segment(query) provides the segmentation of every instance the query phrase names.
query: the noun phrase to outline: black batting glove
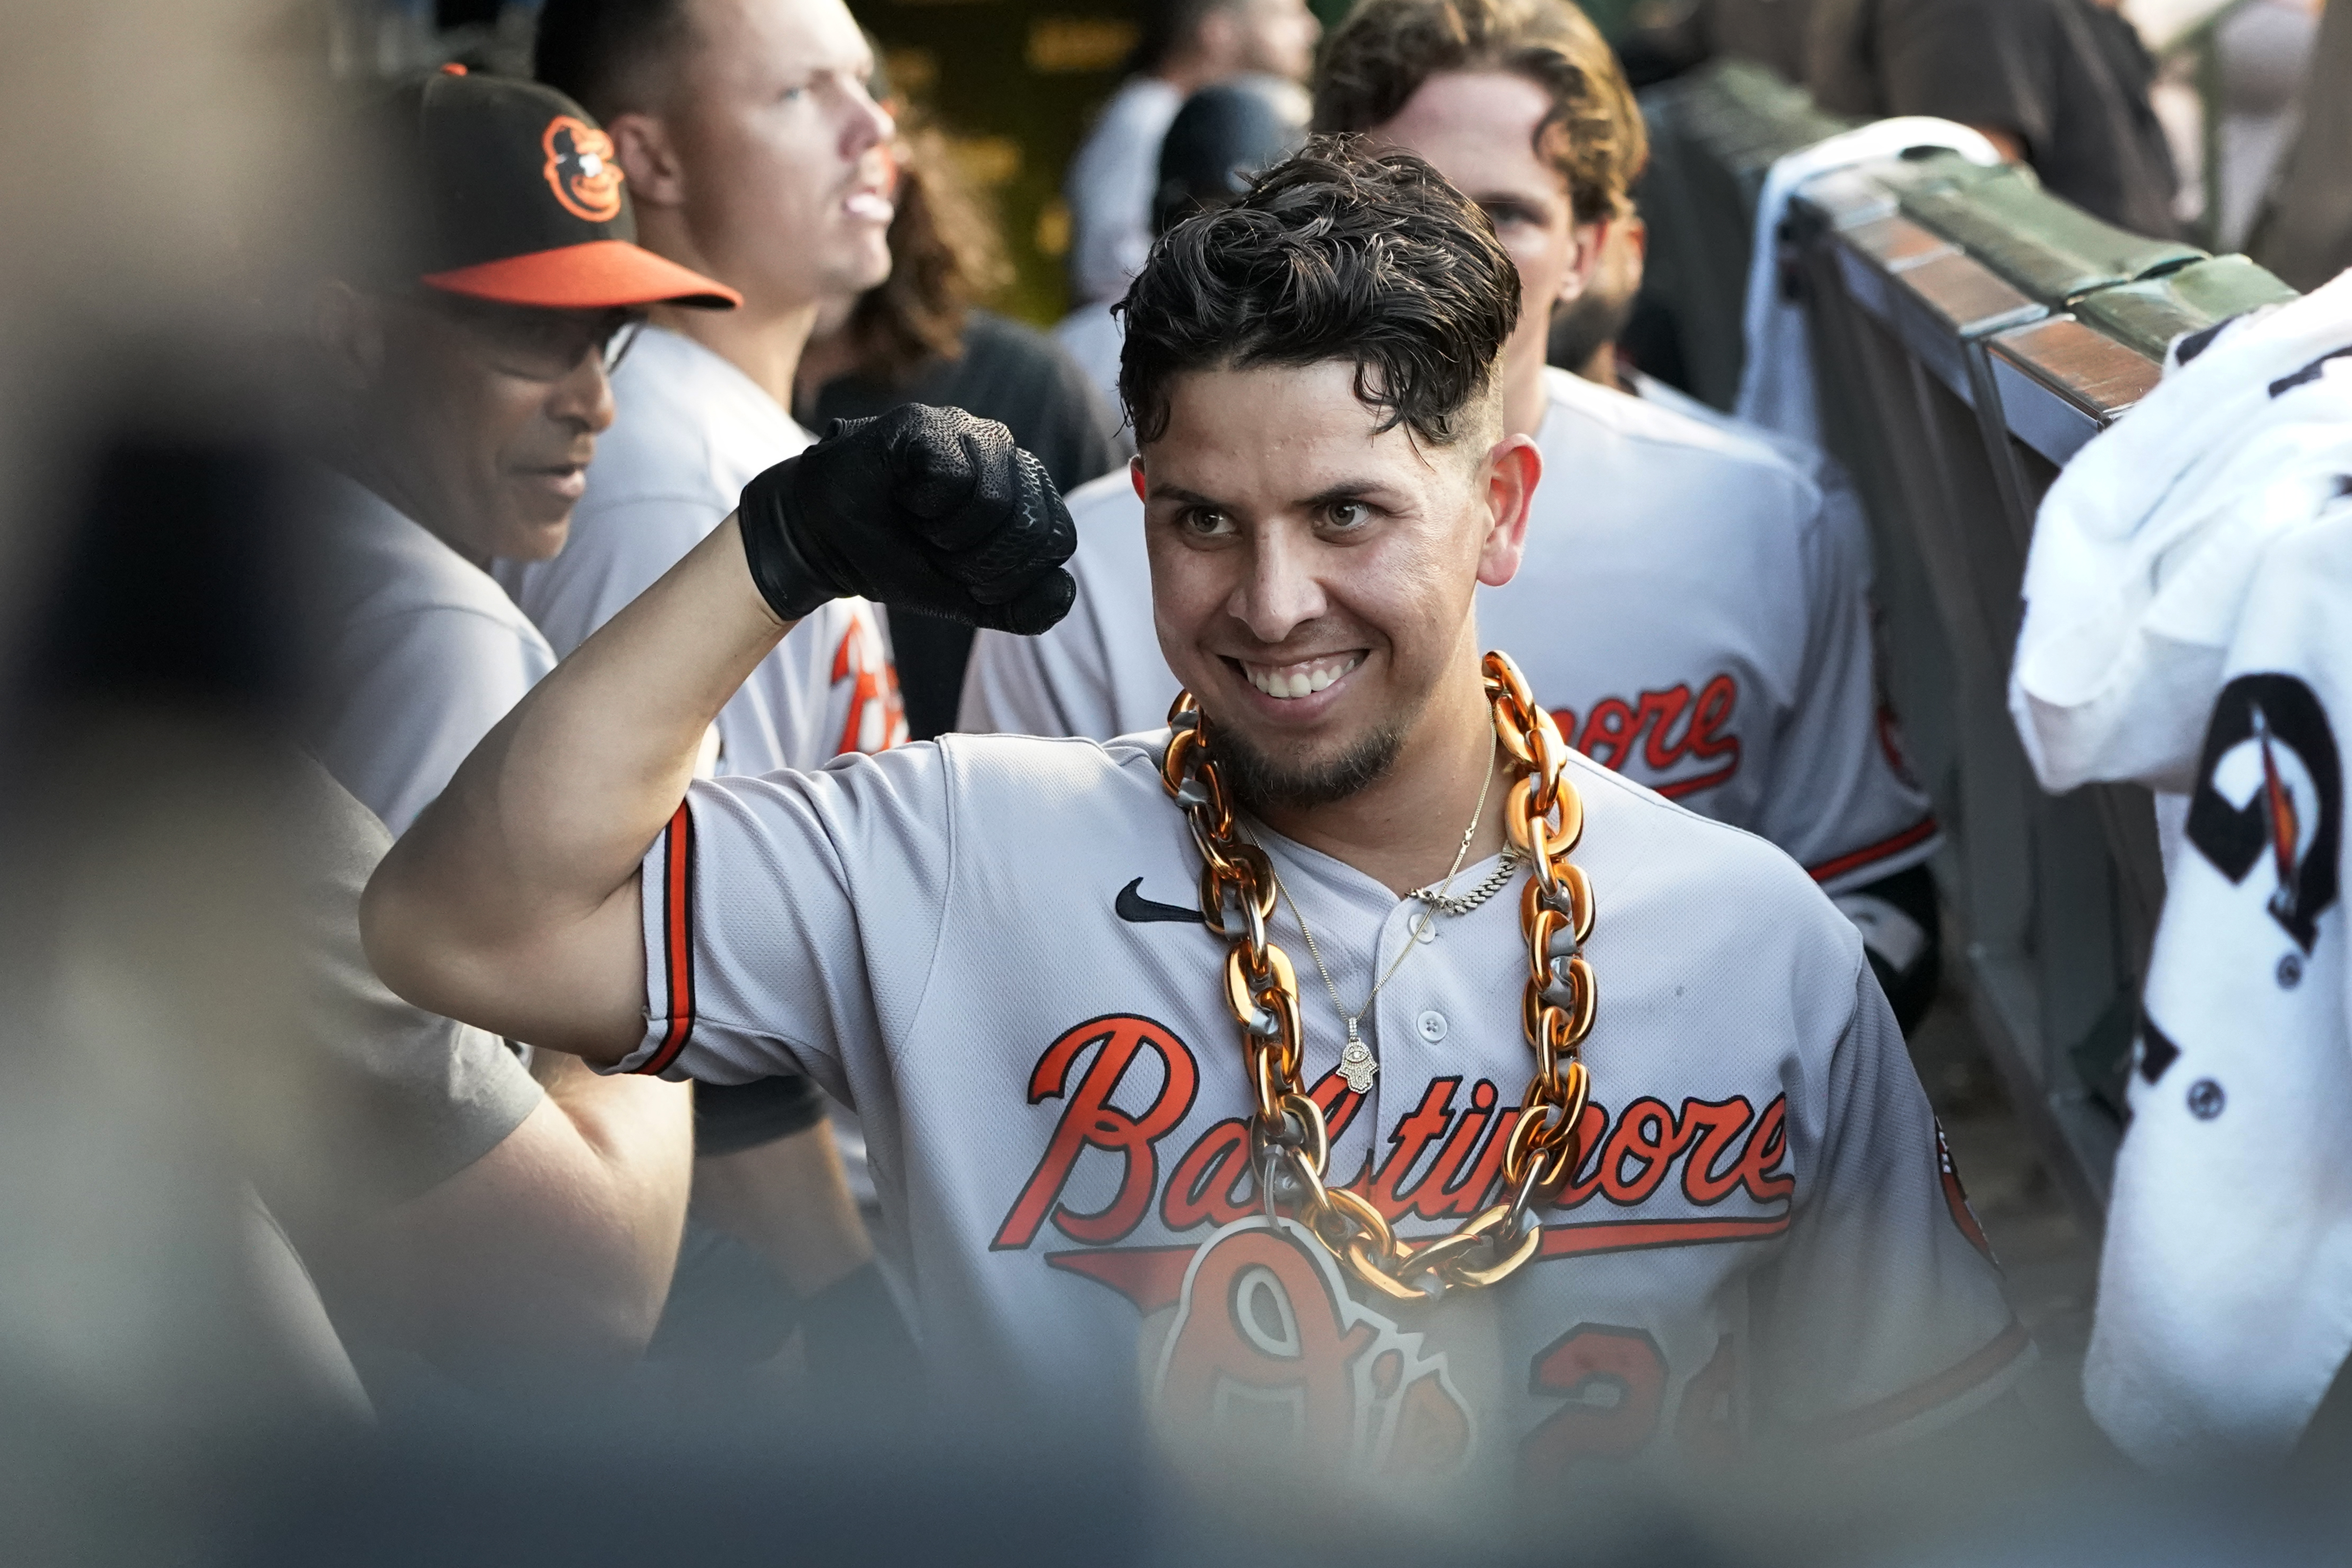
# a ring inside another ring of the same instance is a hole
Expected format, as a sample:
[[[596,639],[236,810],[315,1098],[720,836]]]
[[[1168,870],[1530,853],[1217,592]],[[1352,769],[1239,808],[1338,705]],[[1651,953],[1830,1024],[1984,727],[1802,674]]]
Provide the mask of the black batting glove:
[[[741,492],[740,524],[753,580],[777,616],[796,621],[833,598],[856,595],[988,628],[1034,636],[1059,622],[1075,600],[1075,582],[1063,566],[1076,544],[1072,521],[1038,459],[1016,446],[1003,426],[956,410],[908,404],[877,417],[836,422],[825,439],[756,477]]]

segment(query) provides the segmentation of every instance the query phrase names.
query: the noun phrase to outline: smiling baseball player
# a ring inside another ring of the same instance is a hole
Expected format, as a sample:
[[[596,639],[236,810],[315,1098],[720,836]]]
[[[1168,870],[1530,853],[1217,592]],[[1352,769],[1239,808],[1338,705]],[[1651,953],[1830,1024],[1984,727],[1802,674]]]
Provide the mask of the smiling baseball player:
[[[1866,546],[1840,529],[1811,479],[1770,447],[1545,365],[1551,308],[1576,299],[1594,272],[1612,224],[1631,212],[1625,185],[1644,157],[1640,115],[1606,42],[1566,0],[1365,0],[1330,40],[1318,65],[1315,124],[1322,132],[1361,132],[1423,156],[1487,213],[1521,277],[1527,308],[1501,369],[1506,428],[1537,442],[1550,477],[1535,500],[1524,568],[1480,595],[1485,635],[1517,658],[1536,694],[1579,751],[1699,813],[1763,835],[1797,859],[1832,896],[1874,895],[1853,911],[1907,1022],[1933,997],[1936,904],[1923,865],[1940,842],[1929,802],[1906,773],[1874,679]],[[1178,685],[1152,635],[1142,494],[1149,458],[1136,470],[1074,491],[1079,601],[1070,619],[1043,638],[977,638],[959,722],[962,730],[1108,738],[1158,723]]]
[[[1069,519],[999,426],[914,408],[824,441],[749,486],[737,516],[543,682],[388,859],[369,891],[369,949],[385,976],[425,1006],[623,1069],[730,1082],[790,1064],[854,1101],[866,1121],[889,1236],[915,1282],[927,1369],[947,1394],[1084,1416],[1149,1406],[1165,1425],[1375,1479],[1440,1475],[1489,1496],[1547,1487],[1598,1458],[1674,1470],[1723,1466],[1767,1435],[1782,1453],[1916,1433],[1989,1403],[2024,1363],[2028,1342],[1944,1165],[1933,1120],[1853,931],[1792,863],[1760,840],[1683,811],[1571,752],[1502,657],[1482,657],[1473,593],[1516,570],[1542,457],[1503,427],[1497,363],[1518,313],[1516,273],[1476,212],[1420,161],[1323,143],[1273,171],[1234,206],[1175,229],[1136,283],[1126,364],[1153,489],[1148,526],[1162,648],[1200,704],[1172,727],[1113,742],[961,736],[760,779],[691,780],[698,731],[799,615],[847,591],[1034,634],[1068,606]]]

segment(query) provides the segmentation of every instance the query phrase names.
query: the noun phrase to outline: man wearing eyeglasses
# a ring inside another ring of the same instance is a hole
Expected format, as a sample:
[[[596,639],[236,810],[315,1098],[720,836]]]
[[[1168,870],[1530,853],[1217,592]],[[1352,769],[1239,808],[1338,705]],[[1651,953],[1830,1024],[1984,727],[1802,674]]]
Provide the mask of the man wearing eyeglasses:
[[[439,795],[464,757],[557,661],[545,639],[485,570],[494,557],[549,557],[562,548],[597,438],[614,420],[609,376],[653,303],[731,308],[734,291],[635,246],[633,216],[608,137],[573,101],[535,84],[466,75],[453,67],[369,102],[352,154],[373,154],[364,187],[395,233],[354,244],[356,261],[310,295],[307,418],[320,466],[305,587],[314,623],[306,744],[334,777],[398,837]],[[339,1240],[353,1301],[388,1342],[440,1343],[426,1332],[468,1327],[510,1347],[520,1329],[573,1372],[642,1351],[668,1297],[686,1214],[693,1144],[689,1096],[625,1088],[544,1053],[530,1066],[546,1100],[485,1154],[482,1117],[530,1109],[499,1063],[452,1037],[446,1061],[411,1063],[425,1085],[397,1105],[408,1152],[463,1148],[473,1160],[420,1199]],[[524,1323],[459,1324],[491,1300],[526,1316]],[[345,950],[331,919],[318,939],[330,955]],[[394,1024],[425,1040],[427,1023]]]
[[[414,225],[369,277],[327,280],[313,292],[309,327],[322,393],[316,444],[329,468],[312,588],[322,643],[308,740],[326,768],[398,836],[433,799],[474,745],[556,661],[544,637],[486,571],[492,558],[546,559],[562,548],[597,437],[614,419],[609,374],[653,303],[726,309],[740,301],[733,290],[635,246],[633,216],[608,137],[574,102],[543,87],[445,69],[371,104],[362,151],[381,157],[382,190],[408,203]]]

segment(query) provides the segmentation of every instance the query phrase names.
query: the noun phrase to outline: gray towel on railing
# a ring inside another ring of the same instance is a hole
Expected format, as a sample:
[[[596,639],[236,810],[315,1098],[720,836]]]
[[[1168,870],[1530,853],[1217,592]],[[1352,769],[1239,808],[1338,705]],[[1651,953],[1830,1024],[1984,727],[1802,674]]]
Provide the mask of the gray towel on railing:
[[[1735,411],[1740,417],[1814,447],[1823,447],[1809,340],[1801,303],[1781,288],[1778,237],[1790,200],[1803,183],[1843,167],[1898,154],[1909,147],[1946,147],[1979,163],[1992,164],[2001,161],[1990,142],[1970,128],[1940,119],[1912,116],[1874,121],[1780,158],[1772,166],[1764,184],[1754,225],[1744,317],[1746,353]]]

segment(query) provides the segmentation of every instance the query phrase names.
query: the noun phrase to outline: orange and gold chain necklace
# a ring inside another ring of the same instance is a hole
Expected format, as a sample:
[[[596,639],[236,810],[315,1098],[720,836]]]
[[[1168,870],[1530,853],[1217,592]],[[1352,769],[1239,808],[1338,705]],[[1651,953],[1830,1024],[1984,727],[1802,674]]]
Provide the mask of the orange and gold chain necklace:
[[[1508,1200],[1485,1209],[1452,1234],[1414,1244],[1401,1240],[1376,1207],[1356,1193],[1325,1184],[1330,1142],[1323,1110],[1306,1091],[1298,985],[1290,959],[1265,936],[1279,887],[1266,853],[1242,835],[1203,715],[1189,692],[1181,693],[1171,711],[1171,738],[1162,760],[1162,782],[1185,815],[1202,861],[1198,892],[1208,928],[1230,943],[1223,972],[1225,1000],[1237,1022],[1255,1103],[1251,1123],[1254,1163],[1268,1224],[1278,1225],[1282,1205],[1365,1287],[1395,1301],[1435,1301],[1452,1288],[1493,1286],[1534,1257],[1542,1231],[1533,1211],[1548,1203],[1582,1162],[1579,1128],[1590,1081],[1579,1054],[1597,1015],[1595,979],[1581,952],[1593,926],[1594,902],[1589,879],[1570,858],[1582,830],[1581,799],[1566,773],[1569,747],[1507,656],[1489,651],[1481,665],[1496,736],[1516,777],[1505,799],[1505,824],[1514,852],[1533,870],[1519,904],[1528,964],[1521,1025],[1537,1063],[1504,1149],[1500,1170]]]

